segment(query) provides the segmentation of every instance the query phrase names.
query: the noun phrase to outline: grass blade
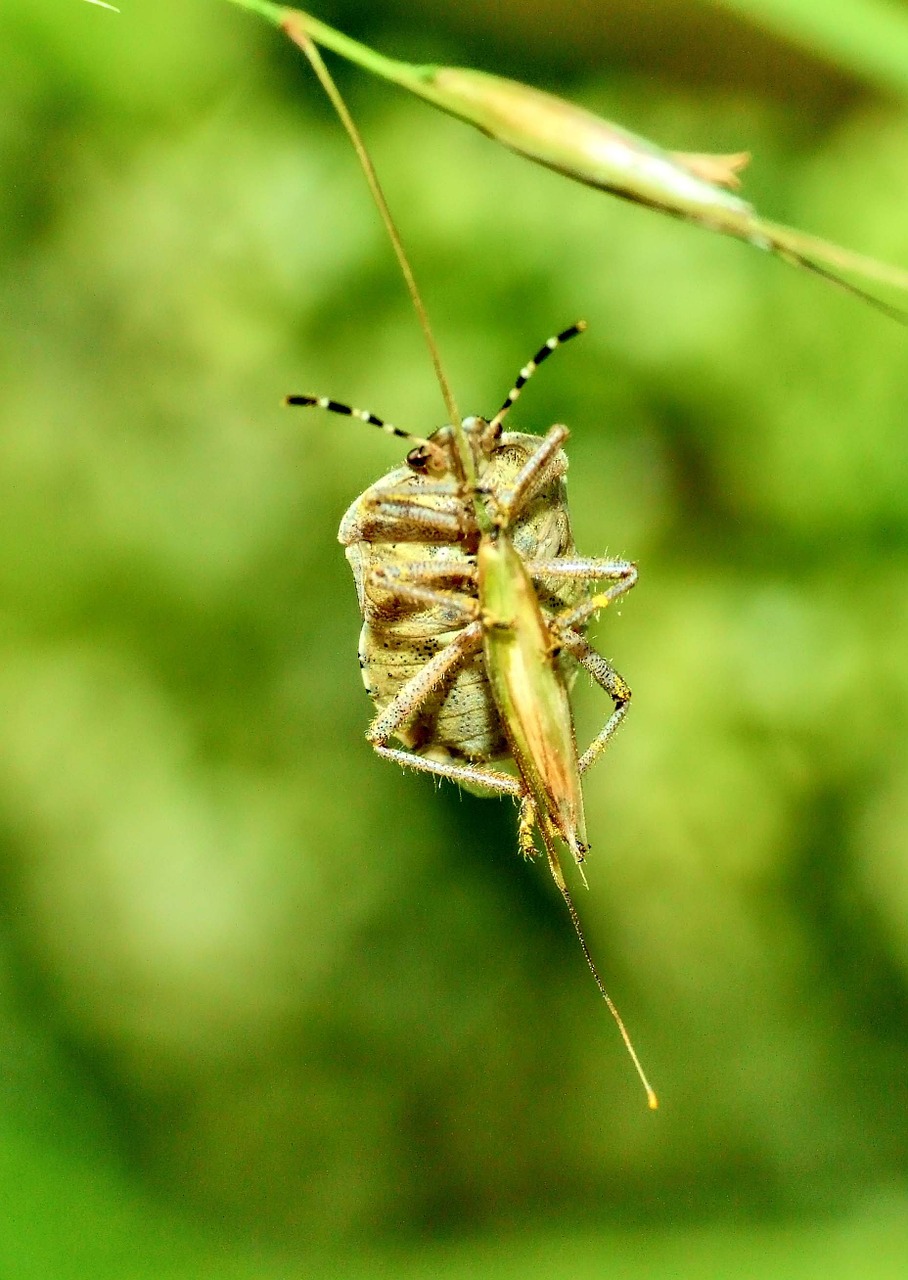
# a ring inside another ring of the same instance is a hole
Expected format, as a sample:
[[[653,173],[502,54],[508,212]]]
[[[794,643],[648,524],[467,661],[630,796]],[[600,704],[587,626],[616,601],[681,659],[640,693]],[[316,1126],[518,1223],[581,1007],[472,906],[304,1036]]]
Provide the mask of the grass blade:
[[[817,237],[768,221],[731,189],[738,185],[737,172],[746,161],[746,155],[709,157],[672,152],[555,95],[497,75],[461,68],[411,64],[387,58],[303,12],[259,0],[230,0],[267,18],[305,51],[313,41],[469,123],[512,150],[567,177],[669,215],[743,241],[830,280],[895,319],[908,324],[908,312],[886,301],[854,281],[870,282],[908,294],[908,271],[852,252]]]

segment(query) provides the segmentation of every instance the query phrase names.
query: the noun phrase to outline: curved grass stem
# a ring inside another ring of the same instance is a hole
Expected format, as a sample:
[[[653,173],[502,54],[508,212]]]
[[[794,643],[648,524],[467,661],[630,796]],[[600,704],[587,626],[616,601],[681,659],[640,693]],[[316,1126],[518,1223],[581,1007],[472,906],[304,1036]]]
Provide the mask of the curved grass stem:
[[[259,0],[229,0],[235,5],[255,12],[283,30],[305,53],[317,44],[471,124],[510,149],[569,178],[749,244],[834,283],[893,318],[908,324],[908,312],[855,281],[867,282],[908,295],[908,271],[850,251],[815,236],[767,220],[733,190],[747,153],[730,156],[691,155],[666,149],[557,96],[500,76],[464,68],[412,64],[385,56],[338,31],[304,11]]]

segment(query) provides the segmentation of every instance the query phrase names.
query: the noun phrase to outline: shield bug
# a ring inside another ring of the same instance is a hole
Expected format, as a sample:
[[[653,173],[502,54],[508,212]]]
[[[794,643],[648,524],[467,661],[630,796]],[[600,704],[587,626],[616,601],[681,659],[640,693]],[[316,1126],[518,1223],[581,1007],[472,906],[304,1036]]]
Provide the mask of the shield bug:
[[[361,494],[344,515],[338,534],[352,568],[363,619],[358,657],[365,685],[378,711],[366,735],[378,754],[405,767],[449,779],[471,790],[514,797],[519,805],[519,847],[526,857],[535,856],[537,831],[596,983],[614,1016],[653,1106],[658,1105],[622,1022],[593,963],[561,868],[558,845],[564,843],[580,870],[588,847],[580,779],[606,748],[626,714],[632,693],[623,679],[584,637],[590,618],[633,587],[638,573],[630,561],[578,556],[572,536],[565,487],[567,427],[555,425],[543,436],[503,431],[505,417],[531,375],[555,349],[586,328],[582,321],[548,340],[524,368],[494,418],[466,417],[460,429],[444,425],[423,440],[369,413],[321,396],[293,395],[287,404],[318,407],[368,423],[412,443],[405,461]],[[581,666],[613,700],[612,712],[590,745],[578,754],[568,694]]]

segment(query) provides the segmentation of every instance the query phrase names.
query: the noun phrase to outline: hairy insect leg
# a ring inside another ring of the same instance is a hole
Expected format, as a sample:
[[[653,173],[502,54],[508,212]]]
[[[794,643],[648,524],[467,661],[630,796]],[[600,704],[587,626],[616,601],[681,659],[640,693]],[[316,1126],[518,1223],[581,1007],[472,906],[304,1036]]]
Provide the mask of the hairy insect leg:
[[[617,561],[591,561],[601,567],[611,566],[608,572],[594,575],[595,578],[615,578],[613,585],[602,592],[595,593],[573,609],[559,616],[556,622],[558,628],[571,628],[580,626],[596,613],[633,588],[637,581],[638,573],[636,565],[631,562]],[[583,577],[582,573],[564,575]],[[545,576],[550,572],[546,569],[541,576]]]
[[[370,572],[369,583],[408,604],[417,604],[427,609],[444,609],[450,616],[451,626],[466,626],[479,619],[479,603],[472,596],[463,594],[459,591],[446,591],[424,585],[417,570],[428,567],[427,577],[433,576],[441,582],[454,576],[475,577],[475,570],[458,574],[452,571],[432,573],[433,565],[414,564],[404,567],[381,565]],[[464,566],[466,571],[472,566]]]
[[[558,577],[574,579],[591,583],[606,580],[625,584],[619,594],[631,589],[635,584],[637,576],[636,566],[631,562],[616,559],[569,556],[560,556],[552,559],[529,559],[524,562],[527,570],[532,578],[543,577]]]
[[[602,754],[625,717],[631,700],[631,690],[624,680],[598,652],[581,636],[571,629],[564,630],[558,629],[564,648],[573,656],[613,700],[614,708],[605,725],[579,759],[578,764],[580,775],[584,774]]]
[[[456,511],[434,509],[415,499],[387,501],[383,499],[364,505],[364,509],[357,510],[355,516],[347,526],[342,526],[341,540],[346,546],[358,541],[371,543],[388,542],[423,541],[436,535],[455,542],[465,534],[465,519]]]
[[[376,567],[371,574],[382,579],[382,585],[392,589],[392,584],[401,583],[405,584],[412,583],[423,584],[433,582],[441,582],[457,579],[471,583],[476,583],[478,576],[477,566],[473,560],[440,557],[432,560],[420,561],[407,561],[400,564],[386,563]]]
[[[539,446],[516,475],[513,482],[498,503],[501,519],[506,525],[535,493],[552,479],[551,464],[569,434],[567,427],[556,425],[549,429]]]
[[[377,754],[403,767],[426,773],[462,784],[475,786],[497,794],[518,797],[522,791],[519,781],[511,775],[477,766],[448,763],[417,755],[402,748],[390,747],[372,740],[372,745]]]
[[[433,476],[430,483],[424,488],[414,490],[403,485],[398,489],[382,489],[379,501],[409,501],[419,497],[454,497],[459,498],[463,496],[463,483],[455,478],[439,476]]]
[[[482,642],[482,625],[477,621],[466,627],[412,677],[373,721],[365,736],[378,754],[404,767],[463,783],[473,784],[501,794],[518,796],[522,793],[519,780],[507,774],[477,766],[434,760],[387,744],[397,730],[406,724],[445,679],[479,648]]]

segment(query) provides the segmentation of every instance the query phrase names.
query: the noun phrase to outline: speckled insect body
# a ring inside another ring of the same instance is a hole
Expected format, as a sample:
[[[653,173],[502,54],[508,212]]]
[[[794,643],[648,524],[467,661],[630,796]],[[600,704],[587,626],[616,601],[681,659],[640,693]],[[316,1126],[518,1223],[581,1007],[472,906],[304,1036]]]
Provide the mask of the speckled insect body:
[[[460,601],[430,603],[403,596],[395,588],[402,578],[459,587],[475,598],[475,572],[478,538],[468,505],[444,492],[444,483],[405,466],[394,470],[356,499],[342,520],[339,535],[354,574],[364,624],[358,653],[367,691],[381,712],[424,665],[453,641],[464,628]],[[438,763],[498,762],[510,755],[510,747],[486,674],[483,654],[479,646],[393,733],[408,748]],[[516,550],[524,560],[560,558],[574,553],[563,477],[564,453],[558,457],[559,471],[518,515],[509,531]],[[479,474],[492,493],[505,491],[541,443],[537,436],[508,433],[501,437]],[[567,608],[577,601],[577,583],[539,584],[541,599],[549,609]],[[449,529],[437,527],[424,517],[426,512],[453,514],[460,527],[454,541]],[[394,517],[395,503],[405,493],[413,511]],[[469,418],[463,426],[472,438],[488,425]],[[572,683],[576,664],[562,660],[563,677]]]
[[[630,562],[577,557],[571,530],[565,485],[567,428],[555,425],[544,437],[501,430],[503,419],[534,369],[559,345],[583,329],[578,324],[549,341],[527,365],[495,418],[468,417],[463,424],[476,478],[471,490],[462,481],[453,428],[444,426],[409,451],[405,465],[390,472],[356,499],[342,520],[338,535],[352,568],[363,618],[359,655],[365,686],[378,711],[367,735],[378,753],[404,766],[446,777],[482,794],[511,794],[521,803],[520,844],[526,855],[534,852],[533,828],[540,829],[556,881],[563,883],[553,840],[560,838],[581,864],[587,845],[580,776],[601,753],[626,712],[631,692],[620,676],[587,644],[584,633],[590,616],[635,584],[636,570]],[[610,695],[615,706],[604,728],[582,756],[578,756],[567,694],[581,664]],[[292,397],[292,401],[350,414],[400,436],[406,434],[367,413],[316,397]],[[604,579],[612,584],[603,592],[592,589]],[[513,771],[495,766],[511,760]]]

